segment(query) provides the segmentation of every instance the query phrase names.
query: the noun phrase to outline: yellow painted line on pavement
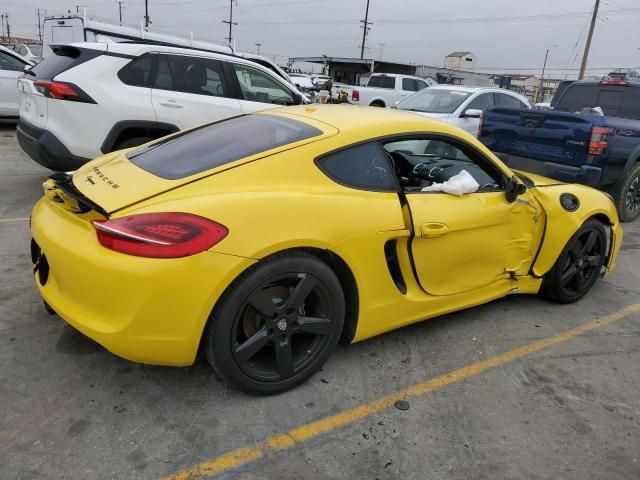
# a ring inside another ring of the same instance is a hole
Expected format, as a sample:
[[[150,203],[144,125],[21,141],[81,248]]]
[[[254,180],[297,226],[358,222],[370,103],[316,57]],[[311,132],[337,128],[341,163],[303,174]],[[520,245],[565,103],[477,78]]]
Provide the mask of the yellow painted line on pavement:
[[[192,480],[210,477],[247,464],[260,458],[270,451],[279,451],[352,423],[389,408],[398,400],[423,395],[446,386],[478,375],[490,369],[515,360],[549,347],[560,344],[593,330],[622,319],[634,313],[640,313],[640,304],[633,304],[621,310],[550,337],[528,344],[406,388],[332,416],[326,417],[292,429],[250,446],[237,449],[167,477],[166,480]]]
[[[0,223],[18,222],[27,221],[29,220],[29,217],[17,217],[15,218],[0,218]]]

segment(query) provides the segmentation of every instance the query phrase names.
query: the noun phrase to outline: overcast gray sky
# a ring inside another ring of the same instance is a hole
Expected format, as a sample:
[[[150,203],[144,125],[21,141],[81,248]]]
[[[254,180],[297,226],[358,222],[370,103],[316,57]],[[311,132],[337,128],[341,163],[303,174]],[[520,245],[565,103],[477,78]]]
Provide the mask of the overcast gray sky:
[[[441,66],[446,53],[458,50],[472,51],[477,57],[479,69],[493,71],[527,70],[537,73],[541,69],[546,48],[553,46],[548,64],[554,74],[561,77],[578,69],[594,0],[370,0],[369,20],[373,23],[368,39],[366,57],[379,58],[393,61]],[[237,0],[234,10],[236,48],[245,51],[256,51],[255,43],[261,43],[261,53],[282,58],[290,56],[359,56],[362,33],[360,21],[364,16],[366,0]],[[602,0],[589,61],[589,68],[640,67],[640,3],[636,0]],[[153,23],[151,30],[186,35],[192,30],[196,38],[223,43],[228,27],[221,21],[228,18],[230,0],[149,0],[150,17]],[[35,8],[46,9],[48,14],[59,13],[70,9],[75,12],[73,0],[1,0],[0,9],[9,13],[13,33],[36,34]],[[118,22],[118,2],[113,0],[74,0],[88,9],[88,16]],[[124,24],[137,25],[144,14],[144,0],[122,0]]]

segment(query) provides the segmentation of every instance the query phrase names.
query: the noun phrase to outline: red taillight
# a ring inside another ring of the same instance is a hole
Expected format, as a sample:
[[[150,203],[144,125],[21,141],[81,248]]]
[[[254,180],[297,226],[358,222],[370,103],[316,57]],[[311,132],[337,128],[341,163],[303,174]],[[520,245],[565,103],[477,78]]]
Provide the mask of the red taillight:
[[[604,80],[599,82],[600,85],[620,85],[624,86],[629,85],[629,82],[625,80]]]
[[[199,216],[183,213],[151,213],[123,217],[107,220],[95,220],[91,222],[96,229],[99,242],[104,247],[118,252],[136,256],[159,258],[175,258],[189,256],[205,251],[221,241],[227,236],[228,230],[225,226]]]
[[[95,101],[75,85],[69,83],[50,81],[35,81],[34,86],[39,92],[48,97],[60,100],[66,100],[90,103],[95,103]]]
[[[352,92],[352,101],[360,102],[360,96],[359,91],[354,89]]]
[[[608,135],[614,133],[614,129],[609,127],[605,127],[593,126],[591,132],[591,136],[588,149],[588,155],[602,155],[606,154],[608,146],[608,140],[607,142]]]

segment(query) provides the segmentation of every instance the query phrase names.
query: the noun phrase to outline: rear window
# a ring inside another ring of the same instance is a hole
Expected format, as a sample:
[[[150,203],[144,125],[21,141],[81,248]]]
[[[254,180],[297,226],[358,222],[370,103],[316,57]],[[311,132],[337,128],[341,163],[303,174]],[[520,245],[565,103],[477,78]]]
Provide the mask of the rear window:
[[[383,76],[371,76],[367,84],[368,87],[373,87],[389,89],[395,89],[395,77]]]
[[[102,54],[102,51],[68,46],[62,47],[54,47],[54,54],[46,58],[30,69],[37,79],[51,80],[57,75],[76,66],[94,58]]]
[[[570,85],[554,107],[558,110],[573,112],[578,112],[585,108],[601,107],[605,114],[609,116],[619,116],[627,118],[637,118],[640,107],[635,107],[628,104],[628,100],[632,100],[634,96],[632,90],[638,90],[638,87],[616,86],[584,85]]]
[[[163,178],[172,180],[187,177],[244,158],[278,147],[321,135],[320,130],[305,123],[285,118],[262,114],[236,117],[168,137],[128,153],[127,156],[131,162],[148,172]]]

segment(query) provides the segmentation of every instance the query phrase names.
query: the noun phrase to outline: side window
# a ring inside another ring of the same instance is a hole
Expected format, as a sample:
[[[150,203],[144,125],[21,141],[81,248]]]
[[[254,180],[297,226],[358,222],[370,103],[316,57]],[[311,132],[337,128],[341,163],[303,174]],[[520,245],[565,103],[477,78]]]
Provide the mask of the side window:
[[[510,108],[529,108],[525,104],[516,98],[510,95],[498,93],[499,94],[495,94],[497,98],[497,105]]]
[[[296,103],[293,92],[266,73],[249,66],[240,64],[232,63],[240,88],[243,99],[249,101],[285,105],[292,105]]]
[[[428,87],[428,85],[425,81],[419,80],[415,80],[416,86],[417,84],[417,89],[418,91]]]
[[[15,57],[4,52],[0,52],[0,70],[15,71],[23,71],[26,64],[20,60]]]
[[[21,46],[20,50],[18,52],[20,55],[25,56],[28,54],[27,48],[25,46]]]
[[[128,85],[150,88],[153,82],[153,78],[155,69],[157,54],[148,53],[134,59],[130,62],[118,72],[119,79],[124,83]]]
[[[358,189],[380,191],[395,191],[395,182],[394,175],[389,167],[389,163],[384,153],[376,142],[372,142],[344,149],[326,156],[317,161],[318,166],[325,174],[338,183]]]
[[[621,87],[620,89],[614,90],[602,90],[599,95],[597,103],[597,106],[601,107],[606,115],[617,116],[620,105],[623,95],[623,89],[626,89],[626,87]]]
[[[157,78],[154,84],[154,88],[208,96],[228,96],[226,83],[223,79],[223,63],[217,60],[198,57],[171,55],[160,55],[158,67]]]
[[[625,118],[640,120],[640,87],[631,87],[629,86],[625,88],[624,96],[618,111],[618,116]]]
[[[438,138],[419,138],[390,142],[385,144],[384,149],[392,160],[395,172],[404,191],[409,192],[419,192],[428,187],[446,182],[455,176],[465,171],[472,176],[479,186],[476,191],[481,192],[502,190],[500,172],[486,157],[469,147],[456,142]]]
[[[417,82],[413,79],[407,78],[403,78],[402,81],[402,90],[408,91],[412,91],[414,92],[419,90]]]
[[[480,95],[474,99],[467,105],[466,109],[473,109],[484,110],[494,105],[493,93],[485,93]]]

